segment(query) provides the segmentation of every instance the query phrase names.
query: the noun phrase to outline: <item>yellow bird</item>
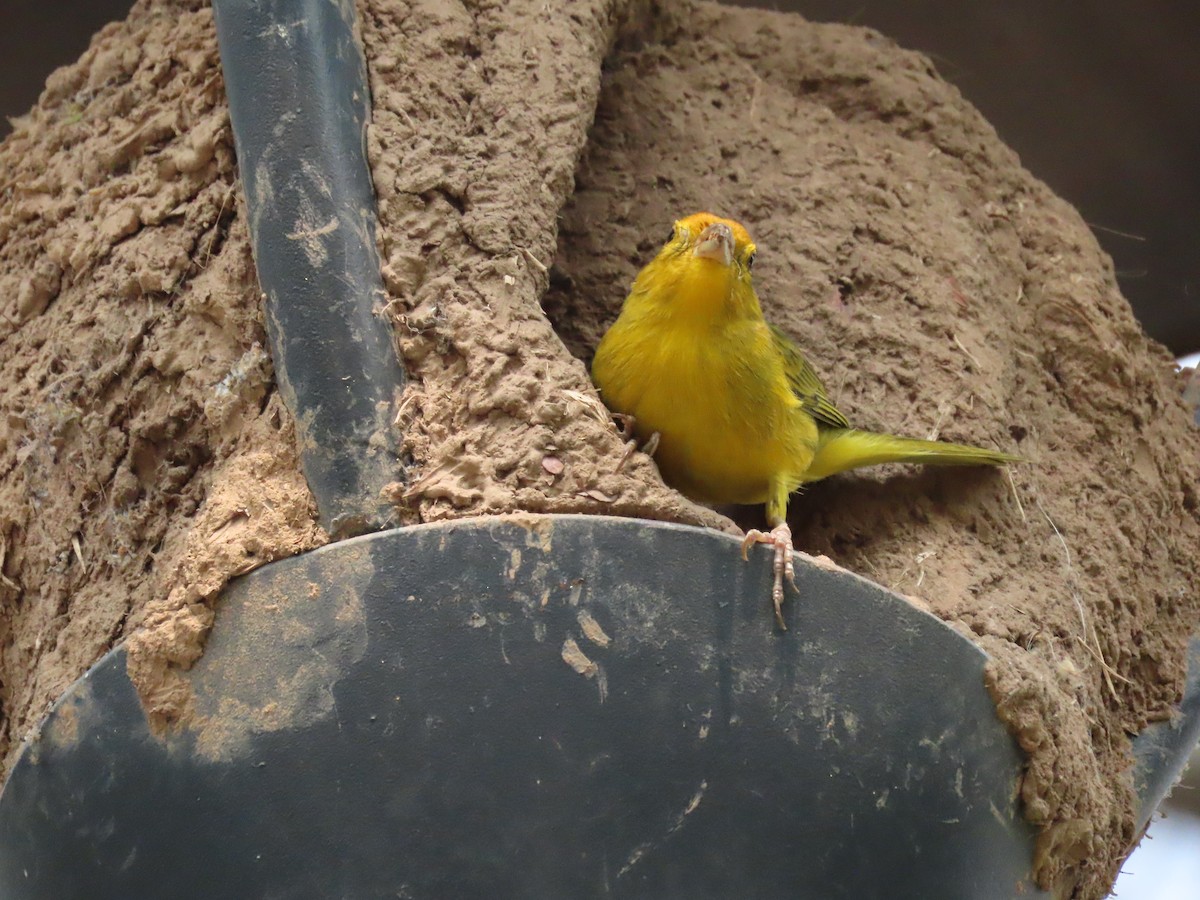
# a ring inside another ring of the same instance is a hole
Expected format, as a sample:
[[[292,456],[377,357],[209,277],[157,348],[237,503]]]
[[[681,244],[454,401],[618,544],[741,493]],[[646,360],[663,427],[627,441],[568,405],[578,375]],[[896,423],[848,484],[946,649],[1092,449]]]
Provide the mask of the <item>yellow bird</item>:
[[[785,519],[789,495],[806,483],[857,467],[893,462],[915,462],[944,465],[1001,464],[1020,461],[1018,457],[978,447],[905,438],[856,430],[827,397],[823,384],[795,344],[781,330],[766,323],[750,276],[757,248],[742,224],[707,213],[698,213],[676,221],[669,240],[637,277],[617,319],[599,343],[592,367],[593,378],[610,410],[632,419],[636,438],[656,444],[655,459],[666,481],[696,500],[712,503],[765,504],[771,532],[749,531],[742,545],[743,558],[754,542],[768,543],[774,548],[773,600],[777,625],[786,630],[781,611],[784,577],[794,585],[792,535]]]

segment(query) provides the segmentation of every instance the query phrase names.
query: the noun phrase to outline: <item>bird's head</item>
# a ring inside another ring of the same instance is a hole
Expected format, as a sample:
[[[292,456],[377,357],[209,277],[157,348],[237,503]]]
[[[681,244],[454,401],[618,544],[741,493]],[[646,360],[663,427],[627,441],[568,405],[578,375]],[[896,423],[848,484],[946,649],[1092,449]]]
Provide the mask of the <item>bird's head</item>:
[[[700,212],[680,219],[674,223],[671,234],[660,255],[668,254],[688,260],[695,260],[697,264],[708,267],[710,271],[715,267],[727,270],[729,275],[748,275],[753,265],[756,248],[747,231],[740,223],[704,212]],[[714,271],[713,274],[727,274]]]
[[[756,313],[760,308],[751,283],[751,274],[756,248],[746,229],[736,221],[701,212],[677,220],[673,225],[670,236],[657,255],[639,274],[629,299],[637,305],[655,309],[673,316],[683,315],[701,320]]]

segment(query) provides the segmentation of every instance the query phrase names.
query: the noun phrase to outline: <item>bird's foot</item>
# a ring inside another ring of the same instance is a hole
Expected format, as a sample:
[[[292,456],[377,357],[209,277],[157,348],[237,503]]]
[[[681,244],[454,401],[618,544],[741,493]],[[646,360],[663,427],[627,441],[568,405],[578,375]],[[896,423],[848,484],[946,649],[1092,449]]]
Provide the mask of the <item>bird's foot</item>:
[[[622,437],[627,441],[632,439],[636,422],[636,418],[631,415],[620,413],[611,413],[612,418],[620,424]]]
[[[638,448],[636,440],[631,438],[627,442],[624,452],[616,467],[615,472],[620,472],[623,468],[631,456]],[[657,449],[660,439],[660,432],[654,432],[641,448],[642,452],[651,457]],[[632,417],[625,417],[630,419],[632,422]]]
[[[774,551],[772,597],[776,622],[781,630],[786,631],[787,627],[782,616],[782,605],[784,597],[784,578],[796,590],[792,537],[789,527],[786,522],[774,527],[769,533],[753,529],[747,532],[742,544],[742,556],[744,560],[748,559],[748,550],[754,543],[763,543],[771,545]]]

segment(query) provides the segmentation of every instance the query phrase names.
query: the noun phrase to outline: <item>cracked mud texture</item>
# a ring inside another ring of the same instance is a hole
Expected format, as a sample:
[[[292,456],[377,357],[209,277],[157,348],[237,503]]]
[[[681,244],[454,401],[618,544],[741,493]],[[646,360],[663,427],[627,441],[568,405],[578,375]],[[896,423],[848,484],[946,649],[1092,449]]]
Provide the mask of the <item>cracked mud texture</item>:
[[[410,521],[512,511],[609,513],[731,528],[731,522],[664,487],[647,457],[637,454],[621,474],[614,471],[624,445],[595,398],[585,367],[567,353],[539,305],[555,249],[556,219],[573,186],[573,175],[599,95],[601,65],[629,5],[608,0],[550,3],[526,0],[508,3],[367,3],[362,24],[374,105],[367,145],[379,202],[381,252],[402,355],[413,381],[402,401],[400,423],[416,468],[414,483],[396,488]]]
[[[130,666],[152,718],[164,724],[188,706],[178,670],[197,658],[213,615],[208,602],[230,577],[277,557],[291,555],[320,542],[312,499],[298,470],[290,416],[274,393],[257,286],[240,199],[211,13],[197,4],[141,3],[124,22],[105,27],[79,61],[52,74],[38,104],[0,146],[0,555],[4,559],[0,583],[0,749],[6,770],[21,742],[65,688],[119,640],[132,636]]]
[[[1026,172],[978,113],[937,76],[928,60],[864,29],[810,23],[773,13],[680,5],[659,20],[656,40],[611,56],[595,122],[561,226],[554,284],[543,304],[574,354],[585,360],[617,312],[626,287],[680,215],[704,208],[743,220],[760,246],[754,275],[767,316],[799,341],[842,410],[860,427],[1000,447],[1030,460],[1004,471],[881,468],[818,483],[793,501],[790,517],[798,550],[826,556],[913,599],[973,639],[990,654],[989,687],[1030,762],[1020,789],[1027,817],[1040,827],[1035,875],[1058,896],[1103,897],[1134,838],[1127,735],[1168,716],[1181,691],[1187,636],[1197,629],[1200,433],[1189,425],[1168,353],[1145,337],[1117,289],[1112,266],[1077,213]]]
[[[685,3],[368,1],[359,5],[375,107],[367,144],[380,205],[380,243],[399,345],[412,378],[400,418],[413,468],[392,493],[406,522],[518,510],[609,513],[731,528],[729,520],[668,490],[641,453],[615,472],[623,441],[596,406],[584,365],[632,279],[679,216],[703,208],[744,220],[761,247],[755,273],[767,314],[803,345],[839,405],[858,426],[1000,446],[1030,459],[1010,472],[882,469],[818,483],[791,504],[797,545],[904,593],[990,652],[989,687],[1029,760],[1021,791],[1027,816],[1040,828],[1036,876],[1058,896],[1102,897],[1134,838],[1127,735],[1168,716],[1182,685],[1185,639],[1197,626],[1200,448],[1165,351],[1145,338],[1117,289],[1111,266],[1077,213],[1038,182],[926,60],[865,29],[811,24],[795,16]],[[105,28],[79,63],[54,73],[39,104],[0,147],[0,398],[0,534],[5,555],[0,582],[0,747],[7,759],[60,691],[116,641],[131,636],[131,674],[159,725],[193,713],[180,671],[200,656],[218,589],[237,572],[325,542],[295,457],[290,418],[273,390],[209,11],[196,3],[139,2],[127,22]]]

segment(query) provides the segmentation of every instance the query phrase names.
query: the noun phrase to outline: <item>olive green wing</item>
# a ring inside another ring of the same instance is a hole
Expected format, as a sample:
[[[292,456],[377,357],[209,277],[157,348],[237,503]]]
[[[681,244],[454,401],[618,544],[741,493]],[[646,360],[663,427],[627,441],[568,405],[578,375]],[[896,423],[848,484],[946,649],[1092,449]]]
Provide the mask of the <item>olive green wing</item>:
[[[774,326],[769,326],[773,343],[783,362],[790,388],[800,402],[803,409],[815,419],[821,428],[850,428],[850,423],[828,398],[823,385],[819,378],[794,342],[781,330]]]

